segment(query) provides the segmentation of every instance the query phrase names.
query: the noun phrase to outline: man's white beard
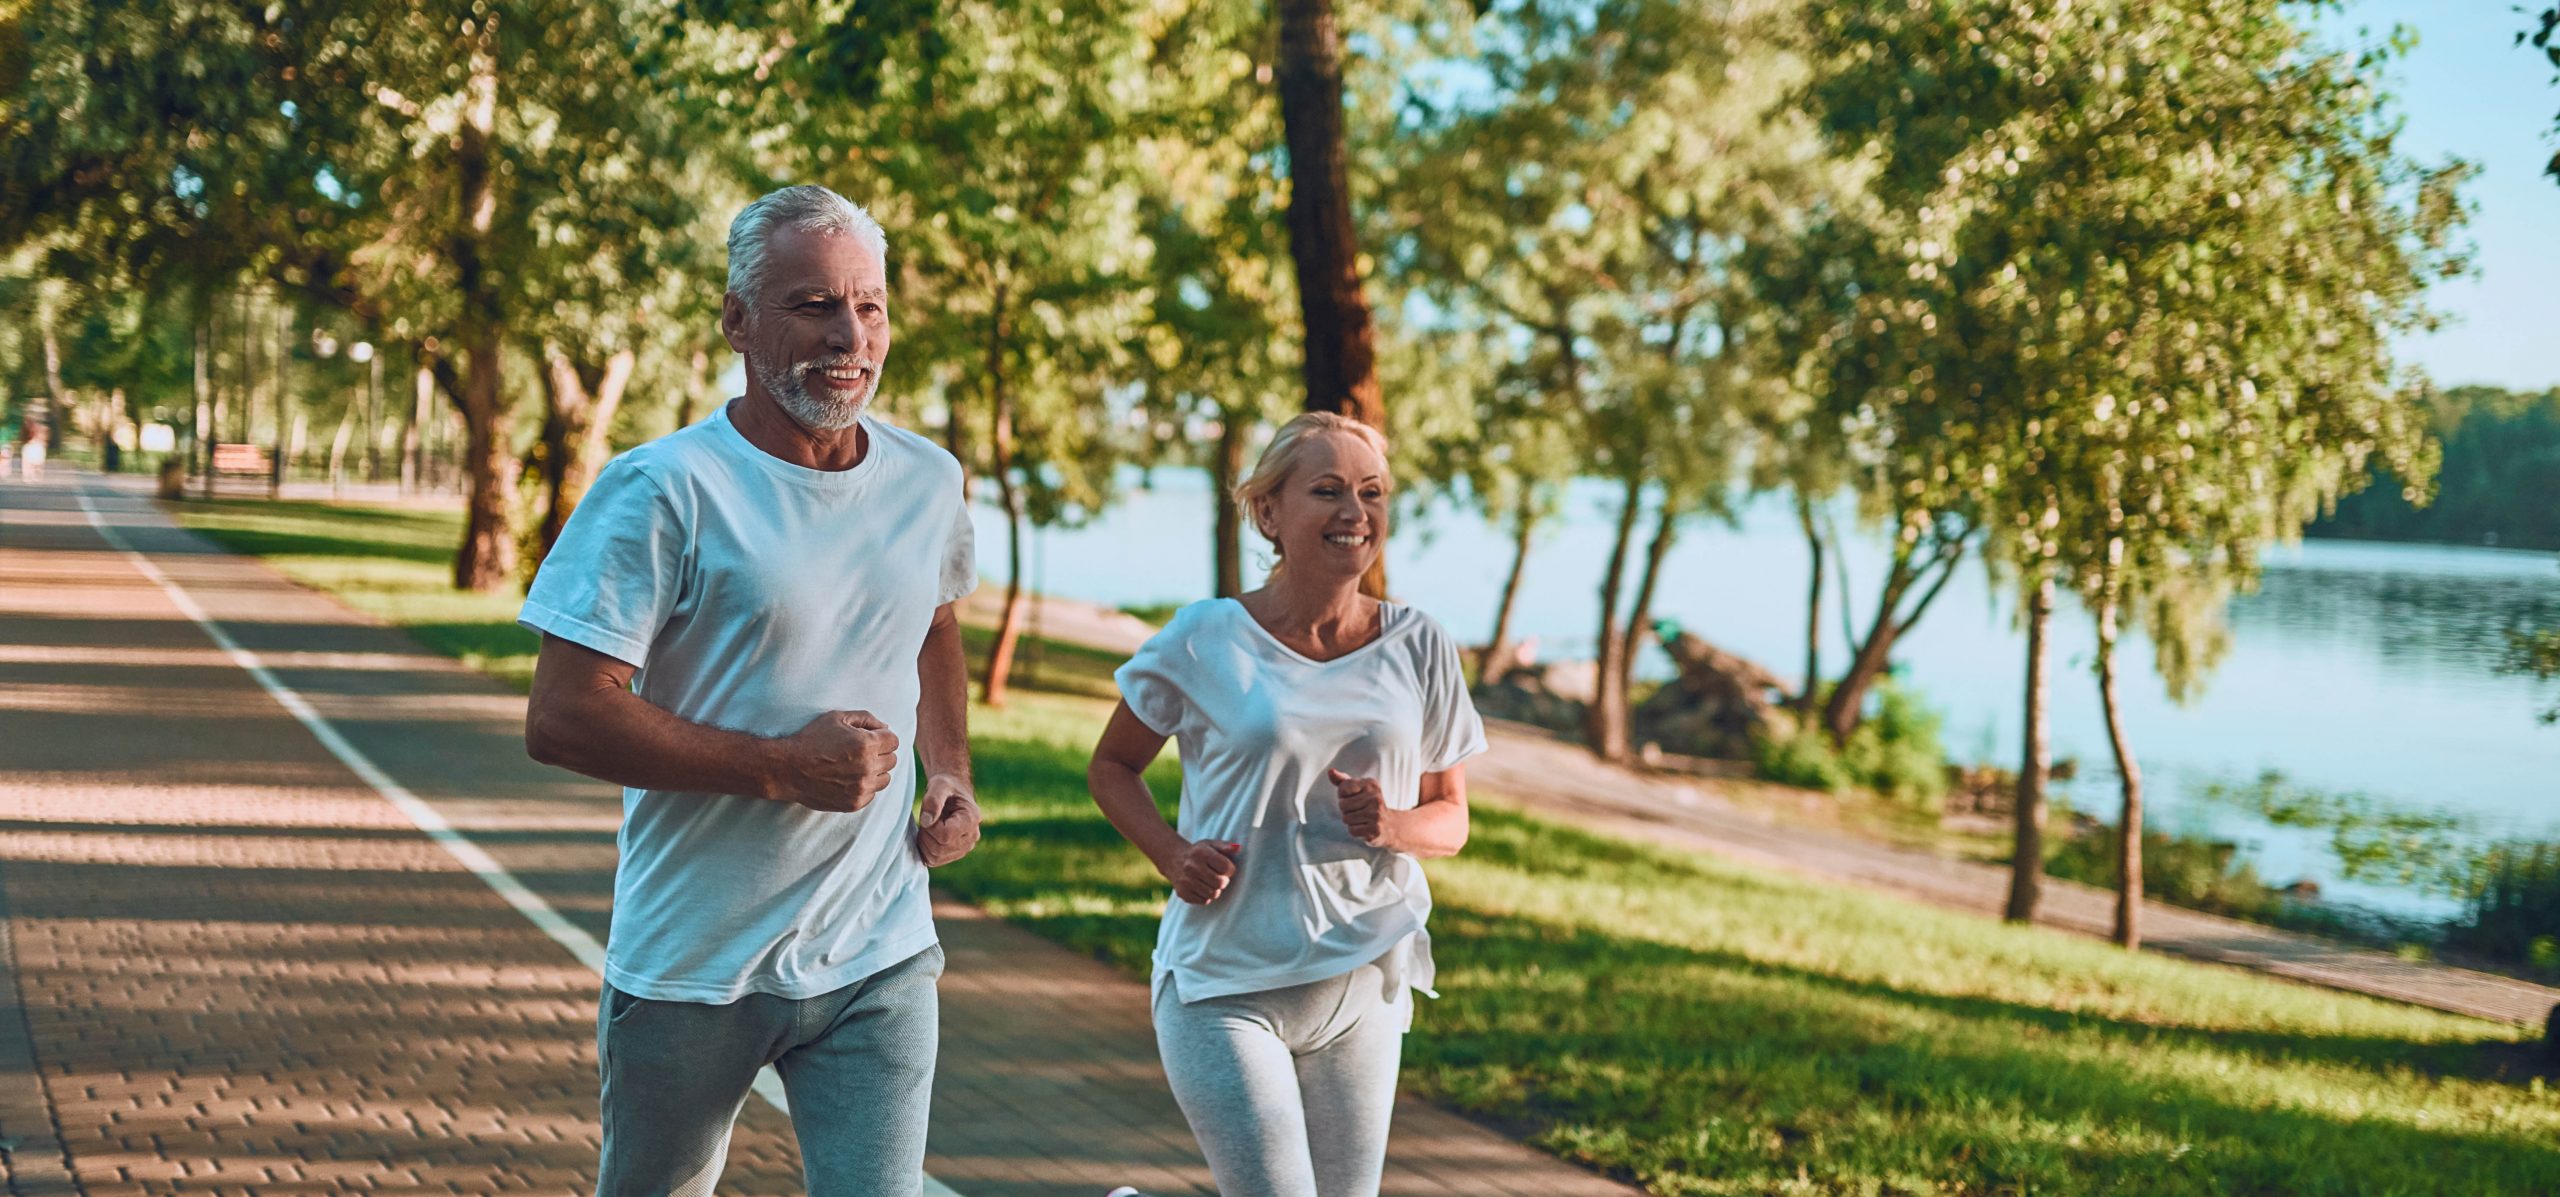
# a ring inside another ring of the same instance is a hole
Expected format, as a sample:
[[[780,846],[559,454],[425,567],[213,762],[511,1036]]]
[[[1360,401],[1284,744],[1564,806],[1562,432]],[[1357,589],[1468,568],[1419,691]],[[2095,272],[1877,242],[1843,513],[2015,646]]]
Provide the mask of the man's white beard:
[[[875,369],[869,376],[867,385],[855,399],[842,402],[821,398],[811,392],[807,384],[808,375],[825,369],[829,363],[803,363],[797,367],[779,367],[750,358],[750,365],[769,393],[793,420],[814,431],[839,431],[857,423],[876,391],[878,377]]]

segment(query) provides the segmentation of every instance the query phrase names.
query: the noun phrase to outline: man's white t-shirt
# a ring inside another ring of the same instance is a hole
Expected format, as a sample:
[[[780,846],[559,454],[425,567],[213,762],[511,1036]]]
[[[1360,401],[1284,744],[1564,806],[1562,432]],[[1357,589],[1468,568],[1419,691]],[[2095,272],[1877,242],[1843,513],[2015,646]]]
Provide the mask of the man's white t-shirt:
[[[1333,661],[1316,662],[1279,643],[1234,599],[1218,599],[1187,605],[1115,673],[1124,701],[1143,724],[1176,740],[1184,769],[1177,830],[1188,839],[1239,842],[1238,869],[1221,898],[1205,906],[1172,898],[1158,933],[1153,972],[1159,986],[1170,980],[1181,1002],[1281,988],[1344,974],[1375,960],[1386,968],[1392,1001],[1408,987],[1431,993],[1434,973],[1424,926],[1432,901],[1418,860],[1356,840],[1345,825],[1329,769],[1378,780],[1388,808],[1417,806],[1421,775],[1445,770],[1486,748],[1454,642],[1436,622],[1409,607],[1383,603],[1379,638]]]
[[[772,738],[791,734],[829,710],[867,710],[911,746],[919,701],[918,654],[935,609],[975,588],[973,541],[958,462],[931,441],[866,416],[867,454],[849,471],[811,471],[755,448],[721,413],[615,458],[584,496],[528,591],[519,622],[637,666],[636,692],[685,720]],[[934,945],[926,871],[910,839],[913,753],[903,750],[888,787],[860,812],[834,813],[744,796],[626,788],[606,977],[614,987],[641,998],[721,1004],[755,992],[804,999],[840,988]]]

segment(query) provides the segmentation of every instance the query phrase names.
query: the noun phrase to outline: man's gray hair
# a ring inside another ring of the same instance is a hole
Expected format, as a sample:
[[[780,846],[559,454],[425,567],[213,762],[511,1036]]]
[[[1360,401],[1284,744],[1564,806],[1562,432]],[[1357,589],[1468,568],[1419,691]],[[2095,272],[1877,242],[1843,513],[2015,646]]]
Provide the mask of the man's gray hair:
[[[880,225],[866,210],[822,185],[806,184],[778,189],[752,202],[733,219],[728,236],[729,269],[727,289],[751,301],[764,287],[769,239],[776,228],[792,228],[804,232],[855,236],[886,264],[886,237]]]

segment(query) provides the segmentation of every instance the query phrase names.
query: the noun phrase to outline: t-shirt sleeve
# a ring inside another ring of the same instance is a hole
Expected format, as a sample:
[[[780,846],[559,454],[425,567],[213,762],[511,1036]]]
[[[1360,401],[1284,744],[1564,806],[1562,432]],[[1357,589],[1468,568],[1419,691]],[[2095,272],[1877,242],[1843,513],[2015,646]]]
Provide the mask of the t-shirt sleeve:
[[[1161,735],[1176,736],[1190,704],[1179,684],[1177,662],[1186,655],[1180,630],[1183,621],[1178,617],[1146,642],[1133,657],[1113,673],[1123,700],[1140,721]]]
[[[1428,637],[1428,658],[1422,671],[1424,719],[1422,740],[1424,772],[1442,772],[1487,749],[1482,721],[1474,705],[1455,644],[1444,632]]]
[[[954,487],[951,516],[951,527],[945,546],[937,593],[937,606],[958,600],[977,589],[978,577],[975,558],[974,527],[968,506],[966,488],[964,484]]]
[[[676,608],[681,593],[687,549],[685,533],[664,493],[645,473],[623,460],[609,464],[583,497],[538,571],[517,619],[522,626],[576,643],[637,667],[646,665],[653,642]]]

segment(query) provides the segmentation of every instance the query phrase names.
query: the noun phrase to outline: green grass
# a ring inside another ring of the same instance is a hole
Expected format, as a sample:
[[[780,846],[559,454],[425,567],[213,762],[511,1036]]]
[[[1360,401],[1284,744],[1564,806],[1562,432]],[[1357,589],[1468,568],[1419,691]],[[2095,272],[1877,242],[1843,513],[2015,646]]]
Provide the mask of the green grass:
[[[423,645],[524,688],[529,685],[539,637],[513,623],[521,594],[478,595],[451,589],[451,559],[464,525],[459,510],[366,507],[319,502],[218,499],[163,504],[183,526],[206,534],[235,551],[261,557],[299,583],[333,594],[360,611],[404,628]]]
[[[1659,1194],[2545,1194],[2560,1191],[2560,1093],[2527,1076],[2519,1030],[2105,946],[1584,832],[1521,814],[1488,795],[1466,853],[1431,865],[1442,1000],[1425,1004],[1406,1053],[1406,1083],[1562,1154],[1636,1179]],[[1082,771],[1106,705],[1108,657],[1050,646],[1043,676],[1067,692],[1023,690],[1004,711],[974,710],[973,747],[990,829],[978,852],[938,876],[948,888],[1048,937],[1141,973],[1167,890],[1084,797]],[[305,511],[276,511],[280,525],[248,529],[332,545],[382,538],[375,558],[279,539],[297,576],[335,558],[358,606],[451,622],[432,594],[399,594],[394,581],[441,577],[411,553],[412,518]],[[1150,779],[1169,804],[1179,777],[1169,760]],[[252,512],[219,510],[194,518],[245,521]]]

